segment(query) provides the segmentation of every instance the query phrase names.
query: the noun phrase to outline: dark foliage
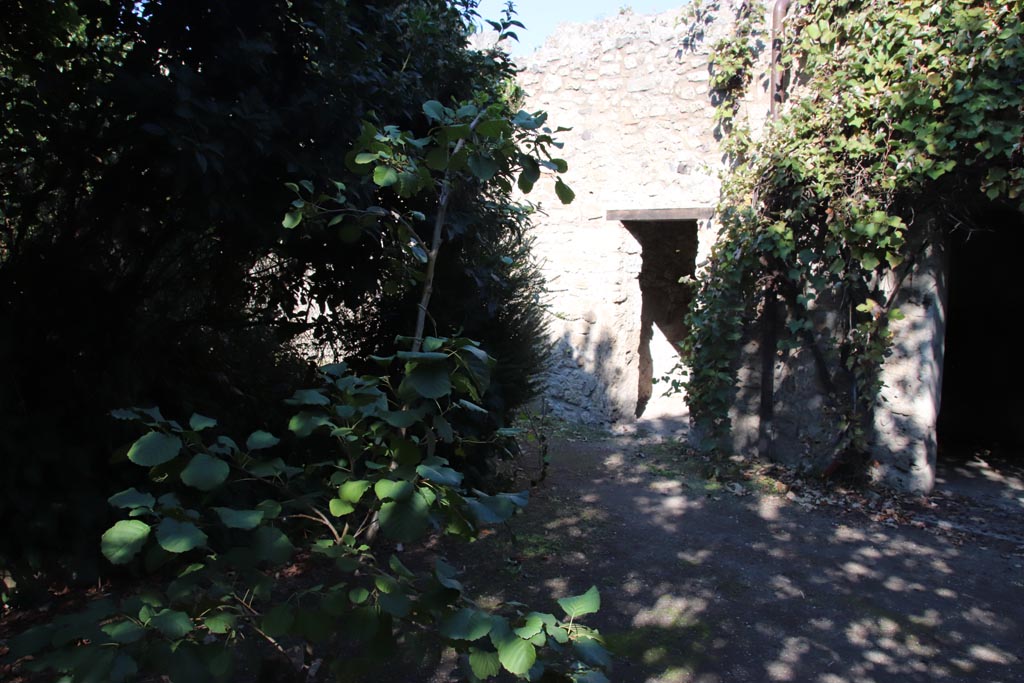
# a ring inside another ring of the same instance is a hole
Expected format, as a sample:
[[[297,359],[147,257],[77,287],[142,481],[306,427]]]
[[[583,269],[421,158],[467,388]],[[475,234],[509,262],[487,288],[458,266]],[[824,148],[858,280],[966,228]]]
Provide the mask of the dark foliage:
[[[106,521],[104,497],[126,483],[111,480],[110,456],[127,437],[106,415],[112,407],[158,404],[170,413],[215,412],[225,425],[257,426],[277,419],[274,408],[310,371],[289,345],[299,334],[310,333],[317,344],[364,357],[411,329],[413,278],[396,279],[396,257],[378,226],[365,218],[355,234],[317,224],[285,232],[280,219],[292,196],[285,181],[346,182],[350,199],[366,206],[391,201],[344,162],[365,118],[425,131],[421,102],[465,97],[496,87],[513,73],[508,62],[465,49],[464,13],[472,12],[472,1],[455,8],[440,0],[365,3],[328,0],[241,2],[13,0],[0,13],[0,428],[0,525],[0,566],[52,571],[56,558],[76,554],[79,579],[91,574],[82,561],[95,555],[97,531]],[[523,240],[523,218],[491,203],[467,198],[461,203],[463,234],[451,234],[458,246],[442,263],[438,286],[461,292],[461,305],[436,318],[437,325],[479,338],[503,362],[492,407],[504,414],[529,396],[531,388],[524,372],[539,356],[539,318],[532,307],[539,285]],[[311,301],[330,314],[308,315]]]

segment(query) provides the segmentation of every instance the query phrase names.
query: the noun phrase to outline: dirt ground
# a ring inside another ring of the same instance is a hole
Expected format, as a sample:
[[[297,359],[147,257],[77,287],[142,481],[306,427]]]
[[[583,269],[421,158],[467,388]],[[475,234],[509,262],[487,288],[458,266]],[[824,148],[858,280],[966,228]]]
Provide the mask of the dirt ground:
[[[631,435],[563,434],[551,442],[552,467],[546,481],[533,492],[529,508],[509,526],[461,550],[453,548],[448,558],[473,567],[472,576],[488,577],[474,588],[487,601],[520,600],[539,610],[555,610],[554,599],[599,586],[603,608],[586,623],[600,629],[616,657],[612,681],[655,683],[750,683],[770,681],[833,683],[1024,681],[1024,473],[1020,467],[995,464],[980,458],[942,464],[937,491],[928,497],[899,498],[883,493],[828,488],[762,464],[738,463],[725,468],[684,453],[673,441],[641,431]],[[671,433],[669,424],[651,432]]]
[[[603,606],[583,622],[600,630],[615,658],[608,679],[618,683],[916,683],[1024,683],[1024,459],[1004,460],[984,452],[940,461],[937,491],[926,497],[900,497],[886,492],[822,485],[775,466],[735,460],[710,461],[678,445],[684,426],[669,420],[647,421],[625,435],[559,427],[550,442],[551,465],[547,478],[531,491],[530,506],[510,523],[493,529],[474,544],[446,543],[433,549],[461,569],[468,589],[485,605],[518,600],[537,610],[557,612],[556,599],[598,586]],[[381,680],[441,683],[456,680],[454,658],[448,656],[440,665],[391,662]]]

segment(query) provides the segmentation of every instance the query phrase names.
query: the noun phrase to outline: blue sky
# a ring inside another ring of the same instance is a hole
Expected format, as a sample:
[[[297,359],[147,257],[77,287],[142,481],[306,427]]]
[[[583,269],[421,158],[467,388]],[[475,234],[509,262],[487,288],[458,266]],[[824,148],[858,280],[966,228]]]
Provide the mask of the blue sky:
[[[526,27],[526,31],[518,31],[520,42],[518,46],[513,45],[510,51],[514,55],[527,54],[540,45],[558,24],[564,22],[585,22],[617,14],[622,8],[630,8],[635,14],[648,14],[659,13],[688,4],[687,0],[518,0],[515,4],[519,19]],[[505,5],[504,0],[481,0],[479,10],[482,18],[497,19]]]

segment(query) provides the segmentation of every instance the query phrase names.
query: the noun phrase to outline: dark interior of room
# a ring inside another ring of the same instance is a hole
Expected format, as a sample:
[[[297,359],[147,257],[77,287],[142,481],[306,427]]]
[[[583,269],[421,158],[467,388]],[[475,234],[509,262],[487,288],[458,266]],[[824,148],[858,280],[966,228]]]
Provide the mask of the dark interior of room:
[[[1018,458],[1024,453],[1024,364],[1021,357],[1024,326],[1024,287],[1021,258],[1024,253],[1024,216],[1012,209],[993,206],[986,210],[974,229],[958,228],[950,235],[947,325],[941,407],[938,423],[940,454],[944,457],[967,457],[980,448]]]

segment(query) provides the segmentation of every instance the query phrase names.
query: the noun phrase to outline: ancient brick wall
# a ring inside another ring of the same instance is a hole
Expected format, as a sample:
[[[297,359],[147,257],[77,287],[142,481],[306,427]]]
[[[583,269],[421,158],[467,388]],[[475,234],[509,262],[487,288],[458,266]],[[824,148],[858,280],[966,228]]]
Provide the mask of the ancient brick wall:
[[[561,25],[543,46],[521,61],[520,84],[528,94],[525,109],[548,111],[552,125],[573,128],[558,135],[570,167],[565,177],[578,196],[570,206],[559,205],[550,183],[540,182],[529,199],[540,201],[546,214],[537,218],[536,253],[542,258],[549,285],[555,358],[548,377],[547,400],[557,415],[589,423],[632,420],[640,397],[642,302],[639,278],[642,268],[642,247],[622,222],[605,219],[608,211],[714,206],[718,197],[721,154],[715,135],[708,89],[708,46],[729,28],[728,10],[700,41],[685,47],[681,9],[654,16],[641,16],[626,12],[595,23]],[[654,324],[649,344],[656,377],[674,365],[675,351],[661,329]],[[661,387],[656,385],[647,412],[685,413],[682,398],[660,399]],[[704,261],[715,235],[709,221],[699,221],[696,262]],[[768,111],[764,94],[751,108]],[[656,234],[647,251],[658,249]],[[659,229],[655,223],[644,234]]]

